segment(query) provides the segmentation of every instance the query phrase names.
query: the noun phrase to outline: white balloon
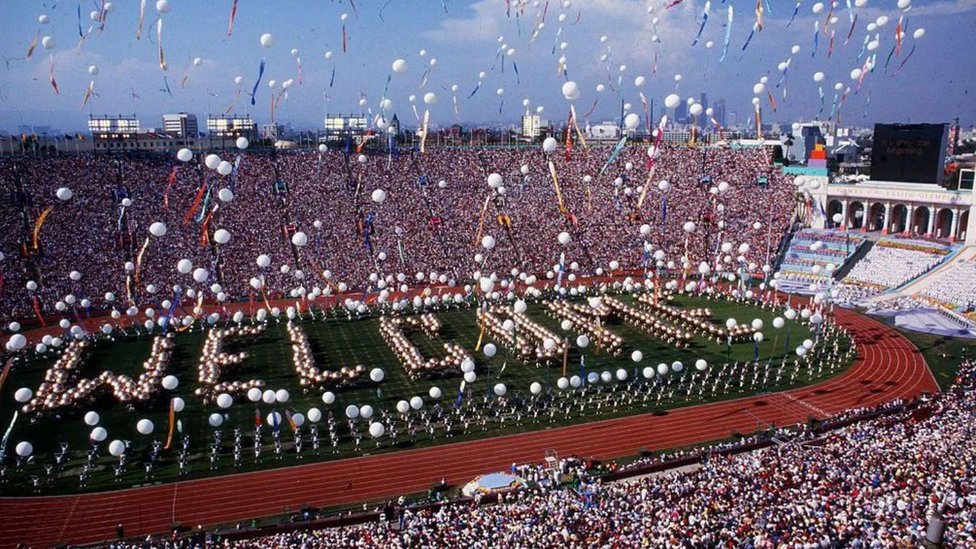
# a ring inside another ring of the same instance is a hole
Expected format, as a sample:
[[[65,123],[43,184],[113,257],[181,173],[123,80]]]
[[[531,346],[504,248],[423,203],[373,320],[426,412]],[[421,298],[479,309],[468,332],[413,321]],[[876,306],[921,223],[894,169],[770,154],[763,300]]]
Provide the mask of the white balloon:
[[[543,142],[543,151],[546,153],[551,153],[555,151],[557,147],[557,142],[555,138],[551,137],[546,137]]]
[[[29,388],[23,387],[16,390],[14,398],[19,403],[24,403],[30,400],[33,396],[33,392]]]
[[[178,387],[179,383],[178,378],[172,375],[168,375],[163,378],[161,383],[164,389],[172,391]]]
[[[573,81],[568,81],[563,84],[561,90],[563,95],[566,99],[570,101],[574,101],[579,98],[580,94],[580,90],[578,84]]]
[[[640,116],[635,113],[630,113],[625,116],[624,121],[625,127],[629,130],[634,130],[639,126],[640,122]]]
[[[223,393],[217,396],[216,402],[218,406],[223,409],[226,409],[231,407],[233,403],[233,397],[227,393]]]
[[[122,455],[125,450],[125,445],[122,441],[118,440],[113,440],[109,445],[109,453],[113,456],[117,457]]]
[[[209,272],[206,268],[198,267],[193,272],[193,278],[196,282],[200,283],[204,283],[209,277]]]
[[[151,224],[149,230],[152,235],[156,237],[160,237],[165,236],[167,232],[167,228],[165,224],[157,221]]]
[[[152,421],[148,419],[140,419],[137,423],[136,428],[139,433],[144,435],[148,435],[152,433],[154,429],[154,425]]]
[[[22,441],[17,444],[15,448],[16,454],[21,457],[26,457],[30,456],[33,452],[33,447],[31,443],[26,441]]]
[[[106,429],[102,427],[96,427],[90,431],[89,438],[91,441],[98,442],[102,442],[106,439],[108,434]]]
[[[275,44],[275,40],[272,34],[268,33],[265,33],[260,36],[260,43],[262,47],[266,48],[270,48]]]

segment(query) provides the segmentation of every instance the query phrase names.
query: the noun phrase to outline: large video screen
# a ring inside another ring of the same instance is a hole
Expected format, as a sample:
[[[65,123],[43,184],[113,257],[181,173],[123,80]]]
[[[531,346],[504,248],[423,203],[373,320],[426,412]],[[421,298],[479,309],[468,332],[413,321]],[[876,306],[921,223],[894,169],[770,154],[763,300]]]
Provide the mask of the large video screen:
[[[908,182],[934,184],[941,184],[944,176],[944,165],[948,135],[948,124],[875,124],[871,170],[871,179],[878,181]]]

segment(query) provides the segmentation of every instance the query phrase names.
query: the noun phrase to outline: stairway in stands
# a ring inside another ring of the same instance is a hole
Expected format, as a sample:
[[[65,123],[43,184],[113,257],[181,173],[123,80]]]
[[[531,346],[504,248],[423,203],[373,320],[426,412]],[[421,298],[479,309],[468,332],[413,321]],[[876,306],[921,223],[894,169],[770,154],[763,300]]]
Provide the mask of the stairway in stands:
[[[843,280],[854,266],[858,262],[865,257],[870,250],[874,247],[875,242],[867,239],[846,261],[841,268],[836,271],[834,276],[835,280]]]
[[[812,294],[811,283],[819,286],[825,284],[829,279],[824,268],[831,263],[845,274],[853,263],[852,259],[859,259],[867,252],[859,253],[864,246],[865,238],[859,234],[849,234],[842,231],[805,228],[796,232],[791,240],[779,268],[778,288],[786,293]],[[820,249],[813,249],[815,243],[819,243]]]

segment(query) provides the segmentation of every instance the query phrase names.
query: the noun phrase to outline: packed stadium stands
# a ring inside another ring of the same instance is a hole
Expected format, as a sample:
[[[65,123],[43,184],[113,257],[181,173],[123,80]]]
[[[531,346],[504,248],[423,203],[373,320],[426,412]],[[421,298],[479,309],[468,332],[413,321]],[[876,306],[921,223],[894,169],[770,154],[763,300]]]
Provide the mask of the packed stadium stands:
[[[97,310],[118,306],[128,294],[139,303],[173,297],[173,286],[194,287],[193,275],[201,268],[208,301],[222,292],[228,301],[248,299],[254,277],[263,276],[269,298],[284,296],[296,288],[366,287],[370,273],[381,272],[394,287],[420,273],[445,283],[475,269],[520,269],[542,275],[551,271],[562,251],[583,272],[593,272],[618,260],[622,268],[642,268],[650,259],[638,229],[648,224],[646,239],[680,266],[686,243],[691,266],[713,258],[715,230],[734,245],[751,244],[747,260],[757,266],[766,263],[790,221],[793,192],[789,177],[776,170],[766,149],[715,149],[663,148],[654,177],[672,182],[667,192],[652,184],[642,209],[635,208],[647,176],[645,149],[628,146],[603,177],[597,177],[610,152],[597,147],[575,153],[571,161],[532,149],[453,149],[368,155],[305,152],[270,154],[238,152],[235,171],[225,178],[192,163],[161,157],[126,158],[83,156],[11,160],[0,164],[0,188],[14,200],[4,202],[0,225],[0,249],[7,259],[4,268],[8,290],[2,294],[4,318],[33,316],[32,297],[45,315],[69,295]],[[705,174],[730,186],[724,196],[698,180]],[[478,243],[479,232],[496,237],[498,245],[488,253]],[[485,181],[492,171],[502,175],[504,191],[492,190]],[[150,237],[148,228],[159,221],[168,228],[164,237]],[[308,235],[305,248],[292,246],[290,236],[297,231]],[[546,164],[551,159],[559,176],[558,197]],[[557,235],[564,231],[573,235],[570,244],[557,246]],[[214,243],[217,229],[229,231],[227,244]],[[59,188],[70,188],[74,197],[63,201],[55,196]],[[260,253],[270,256],[268,269],[254,264]],[[176,267],[185,258],[194,269],[182,275]],[[374,190],[385,190],[386,202],[371,201]],[[769,175],[769,184],[760,188],[754,184],[760,175]],[[681,230],[690,221],[701,227],[690,234]],[[30,280],[37,284],[36,291],[24,291]],[[473,258],[481,251],[487,257],[480,263]]]

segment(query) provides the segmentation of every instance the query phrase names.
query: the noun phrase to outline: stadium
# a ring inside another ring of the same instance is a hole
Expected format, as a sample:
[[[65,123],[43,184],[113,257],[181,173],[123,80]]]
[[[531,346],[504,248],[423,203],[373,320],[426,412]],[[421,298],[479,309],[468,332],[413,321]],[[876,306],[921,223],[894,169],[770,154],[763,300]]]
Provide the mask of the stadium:
[[[906,19],[950,24],[908,0],[887,7],[799,5],[791,15],[759,1],[733,60],[726,60],[735,10],[707,2],[657,1],[579,6],[571,2],[483,2],[377,6],[338,2],[307,8],[330,19],[329,32],[250,2],[195,10],[188,2],[96,3],[87,21],[77,8],[77,47],[61,50],[55,40],[74,40],[75,9],[24,6],[10,34],[37,28],[26,57],[9,60],[25,96],[9,99],[84,132],[0,136],[0,318],[4,344],[0,368],[0,547],[976,547],[973,342],[976,338],[976,237],[973,142],[959,122],[843,124],[841,114],[885,100],[888,80],[925,72],[908,61],[925,47],[925,29]],[[745,123],[728,120],[725,99],[709,104],[705,91],[727,93],[705,70],[663,75],[684,57],[662,26],[682,27],[719,79],[745,69],[767,75],[745,85]],[[452,56],[442,39],[460,29],[481,52],[474,91],[452,83],[469,41]],[[627,42],[596,30],[626,27],[617,9],[655,32],[645,52],[619,51]],[[423,29],[424,48],[413,54],[384,43],[370,49],[370,24],[395,37]],[[792,24],[815,26],[813,54],[774,40]],[[148,130],[137,116],[96,114],[127,101],[148,115],[161,111],[162,128]],[[58,110],[73,81],[82,83],[82,114]],[[842,74],[828,117],[822,70]],[[246,60],[259,67],[253,87],[227,66]],[[182,107],[207,102],[206,131]],[[786,50],[778,66],[756,52],[758,44]],[[304,128],[324,95],[325,124]],[[163,82],[151,102],[140,70]],[[861,54],[840,35],[865,37]],[[805,72],[787,93],[794,63]],[[769,124],[788,112],[800,121]]]

